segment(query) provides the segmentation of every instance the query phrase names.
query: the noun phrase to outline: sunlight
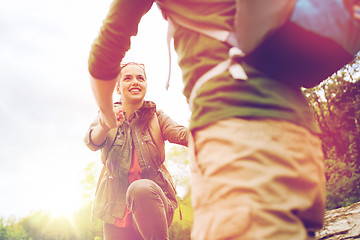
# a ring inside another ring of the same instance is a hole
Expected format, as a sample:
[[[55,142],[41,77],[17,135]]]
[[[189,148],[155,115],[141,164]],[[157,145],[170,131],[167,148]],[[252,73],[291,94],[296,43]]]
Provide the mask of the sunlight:
[[[53,195],[49,196],[48,201],[48,202],[44,207],[43,205],[43,210],[50,214],[52,217],[56,218],[64,216],[70,219],[71,219],[73,214],[81,208],[81,201],[80,197],[75,194],[71,196],[67,196],[62,194],[56,194],[58,195]]]
[[[32,199],[31,199],[34,203],[34,207],[38,210],[44,211],[54,218],[64,216],[70,218],[72,217],[73,213],[81,209],[83,205],[82,196],[83,191],[82,190],[79,182],[77,178],[71,179],[69,178],[59,182],[58,178],[54,178],[58,180],[53,180],[49,179],[46,183],[44,182],[41,187],[37,188]]]

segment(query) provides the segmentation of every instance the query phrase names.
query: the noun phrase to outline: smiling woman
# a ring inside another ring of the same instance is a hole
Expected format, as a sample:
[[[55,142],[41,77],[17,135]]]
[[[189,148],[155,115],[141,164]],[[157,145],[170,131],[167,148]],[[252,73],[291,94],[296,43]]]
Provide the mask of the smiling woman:
[[[122,65],[122,70],[118,81],[117,88],[117,92],[121,97],[124,105],[131,104],[139,105],[134,108],[139,109],[143,103],[142,98],[143,100],[145,96],[147,91],[147,84],[145,70],[144,65],[142,64],[130,62]]]
[[[109,112],[105,112],[100,108],[98,117],[91,125],[85,136],[85,143],[90,149],[95,151],[101,149],[101,159],[104,166],[97,187],[93,207],[93,217],[103,221],[104,236],[107,240],[120,239],[136,240],[141,239],[169,239],[169,228],[173,218],[174,211],[177,207],[176,193],[172,180],[163,164],[165,159],[164,144],[165,140],[176,144],[187,145],[187,129],[173,121],[163,111],[158,110],[154,102],[144,100],[148,85],[144,65],[133,62],[122,65],[117,80],[116,90],[121,97],[121,101],[114,104]],[[104,121],[104,116],[109,114],[114,118],[109,122]],[[116,122],[114,126],[107,124]]]
[[[81,141],[89,119],[92,119],[97,110],[92,98],[86,69],[89,47],[98,31],[98,27],[107,13],[111,0],[95,1],[91,0],[68,1],[19,0],[21,1],[0,1],[1,30],[0,51],[2,55],[1,64],[0,79],[8,79],[0,89],[1,128],[0,169],[0,217],[8,218],[14,216],[18,218],[27,217],[35,211],[45,209],[55,215],[59,215],[80,205],[81,194],[80,187],[73,188],[81,181],[77,176],[89,162],[98,161],[98,153],[88,152]],[[162,47],[166,44],[166,32],[167,26],[158,9],[155,5],[144,18],[148,19],[139,28],[139,33],[132,43],[133,49],[127,53],[128,62],[139,58],[146,65],[148,77],[157,81],[152,81],[146,96],[158,102],[158,106],[180,123],[186,125],[190,115],[184,98],[179,90],[182,86],[180,69],[174,60],[172,68],[172,85],[168,92],[164,91],[168,72],[163,69],[168,66],[167,49]],[[69,189],[63,189],[63,184]]]

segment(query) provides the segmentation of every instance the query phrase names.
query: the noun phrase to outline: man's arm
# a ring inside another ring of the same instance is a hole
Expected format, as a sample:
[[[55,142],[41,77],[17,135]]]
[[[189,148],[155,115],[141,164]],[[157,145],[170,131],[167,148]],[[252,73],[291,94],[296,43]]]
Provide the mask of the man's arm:
[[[114,89],[116,84],[116,79],[108,81],[105,81],[97,79],[90,77],[91,86],[94,94],[95,99],[99,108],[102,119],[103,120],[105,125],[110,128],[113,128],[117,126],[116,116],[114,111],[113,98],[112,99]]]
[[[154,1],[155,0],[113,0],[107,16],[100,30],[99,35],[93,43],[89,58],[89,67],[91,86],[98,106],[103,117],[104,122],[108,127],[112,128],[116,126],[116,119],[113,107],[112,95],[116,84],[116,79],[120,71],[120,63],[126,52],[130,47],[130,37],[136,35],[141,17],[150,9]]]

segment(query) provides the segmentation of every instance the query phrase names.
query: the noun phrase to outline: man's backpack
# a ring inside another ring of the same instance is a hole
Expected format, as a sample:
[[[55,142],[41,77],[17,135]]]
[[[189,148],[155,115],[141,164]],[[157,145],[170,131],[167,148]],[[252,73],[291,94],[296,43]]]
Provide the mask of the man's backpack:
[[[227,43],[235,48],[230,50],[228,60],[217,65],[198,80],[190,97],[189,101],[191,106],[192,99],[196,94],[197,89],[208,80],[228,69],[235,79],[248,79],[239,65],[235,66],[236,60],[247,62],[270,77],[293,86],[313,87],[348,63],[360,49],[360,25],[356,18],[358,7],[352,0],[344,0],[236,0],[236,9],[233,32],[219,29],[205,29],[196,25],[184,17],[173,14],[166,14],[170,26],[176,24]],[[347,8],[350,4],[350,14]]]
[[[355,14],[349,13],[345,7],[344,3],[350,0],[328,0],[324,1],[314,0],[236,0],[235,30],[238,42],[238,47],[246,53],[245,61],[249,63],[272,78],[285,82],[291,81],[291,85],[307,87],[313,87],[351,61],[360,48],[360,26]]]

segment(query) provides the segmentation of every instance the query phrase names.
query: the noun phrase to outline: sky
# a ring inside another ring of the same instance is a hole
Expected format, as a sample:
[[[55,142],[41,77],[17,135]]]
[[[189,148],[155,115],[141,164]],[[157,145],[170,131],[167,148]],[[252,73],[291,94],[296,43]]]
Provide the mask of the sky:
[[[14,1],[0,1],[0,175],[0,217],[24,217],[38,210],[46,210],[52,212],[60,212],[79,207],[81,194],[81,181],[84,176],[84,170],[89,163],[96,162],[100,167],[100,152],[93,152],[84,145],[83,138],[98,109],[91,91],[87,63],[91,45],[97,34],[109,8],[111,0],[16,0]],[[178,123],[188,126],[190,112],[182,91],[181,72],[176,63],[177,57],[172,49],[172,73],[169,91],[164,90],[167,79],[169,58],[166,40],[167,25],[156,5],[141,20],[138,36],[132,38],[131,50],[126,54],[124,61],[144,62],[148,80],[148,91],[146,99],[156,102],[158,107]]]

